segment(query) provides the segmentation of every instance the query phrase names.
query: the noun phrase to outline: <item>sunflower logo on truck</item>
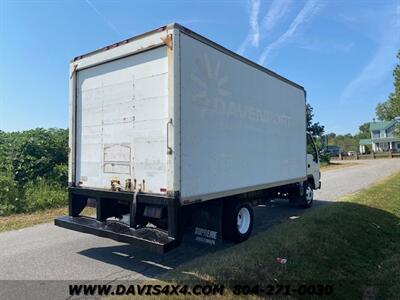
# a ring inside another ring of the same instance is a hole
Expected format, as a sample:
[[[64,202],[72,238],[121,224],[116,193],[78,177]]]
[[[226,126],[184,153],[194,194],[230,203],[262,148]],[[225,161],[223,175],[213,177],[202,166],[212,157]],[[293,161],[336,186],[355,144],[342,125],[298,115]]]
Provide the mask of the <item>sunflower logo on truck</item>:
[[[203,115],[208,111],[218,111],[218,105],[226,106],[223,98],[230,96],[231,92],[227,90],[228,77],[221,72],[221,60],[211,60],[207,54],[205,53],[203,57],[195,59],[196,71],[190,74],[190,79],[197,88],[195,93],[192,96],[192,100],[201,106],[201,114]]]

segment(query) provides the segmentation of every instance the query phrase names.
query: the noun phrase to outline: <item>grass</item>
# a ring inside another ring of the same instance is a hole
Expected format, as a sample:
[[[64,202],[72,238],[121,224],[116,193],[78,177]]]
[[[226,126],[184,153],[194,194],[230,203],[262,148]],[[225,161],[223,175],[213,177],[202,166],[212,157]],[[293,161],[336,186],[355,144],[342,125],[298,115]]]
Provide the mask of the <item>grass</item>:
[[[296,283],[303,282],[329,284],[334,285],[334,299],[353,299],[362,298],[367,292],[380,299],[395,299],[400,293],[400,172],[375,185],[345,198],[340,202],[309,211],[299,218],[276,226],[267,231],[252,237],[248,241],[197,259],[174,270],[167,273],[162,279],[166,282],[202,282],[231,285],[235,282],[244,282],[251,285],[266,283]],[[277,257],[287,258],[287,263],[283,265],[277,262]],[[232,292],[226,297],[231,299]]]
[[[320,170],[321,168],[321,171],[331,170],[336,169],[358,165],[358,163],[354,162],[336,163],[338,162],[331,162],[327,163],[321,163]]]
[[[68,214],[68,207],[61,207],[63,208],[58,208],[41,211],[27,214],[17,214],[9,216],[0,217],[0,232],[8,231],[12,230],[16,230],[44,223],[52,222],[56,217]],[[95,209],[91,208],[85,208],[83,212],[84,215],[91,215],[95,213]]]

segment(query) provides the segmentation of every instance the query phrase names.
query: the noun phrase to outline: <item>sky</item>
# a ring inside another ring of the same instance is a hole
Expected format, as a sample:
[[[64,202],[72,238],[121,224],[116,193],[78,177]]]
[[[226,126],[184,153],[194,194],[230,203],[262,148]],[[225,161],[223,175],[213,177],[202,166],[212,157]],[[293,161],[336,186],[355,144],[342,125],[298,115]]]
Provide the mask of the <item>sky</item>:
[[[315,119],[325,126],[326,132],[334,132],[338,134],[356,133],[360,124],[371,121],[374,117],[376,104],[386,100],[393,87],[392,71],[397,61],[396,54],[400,46],[400,0],[363,1],[327,0],[279,0],[263,1],[259,0],[155,1],[150,0],[124,1],[73,0],[67,1],[22,1],[0,0],[0,130],[12,131],[43,127],[68,127],[68,101],[69,61],[74,57],[172,22],[177,22],[305,87],[308,101],[314,108]]]

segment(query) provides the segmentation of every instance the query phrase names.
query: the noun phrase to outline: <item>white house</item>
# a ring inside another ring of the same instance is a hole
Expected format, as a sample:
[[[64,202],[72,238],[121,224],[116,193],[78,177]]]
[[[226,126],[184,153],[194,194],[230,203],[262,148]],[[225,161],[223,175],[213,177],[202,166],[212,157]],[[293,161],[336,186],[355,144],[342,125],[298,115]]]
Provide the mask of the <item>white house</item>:
[[[371,139],[361,139],[359,143],[359,149],[361,154],[365,154],[368,146],[371,151],[375,152],[390,151],[400,151],[400,136],[395,136],[394,131],[396,124],[400,124],[400,117],[397,117],[391,121],[384,121],[376,122],[376,121],[369,123],[370,127]]]

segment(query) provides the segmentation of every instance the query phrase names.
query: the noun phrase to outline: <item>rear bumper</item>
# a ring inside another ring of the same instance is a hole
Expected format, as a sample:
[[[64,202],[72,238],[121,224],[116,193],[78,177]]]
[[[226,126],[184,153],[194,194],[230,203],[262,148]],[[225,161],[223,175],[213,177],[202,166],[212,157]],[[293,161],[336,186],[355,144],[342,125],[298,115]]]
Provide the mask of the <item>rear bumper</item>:
[[[119,242],[133,244],[152,251],[160,253],[164,253],[174,248],[179,244],[178,240],[168,236],[167,232],[154,228],[150,228],[146,227],[138,229],[133,229],[128,226],[118,222],[100,222],[93,218],[85,217],[78,217],[64,216],[55,219],[55,225],[72,230],[94,235],[115,240]]]
[[[55,225],[61,227],[81,232],[108,238],[121,242],[134,244],[156,252],[163,253],[172,249],[179,245],[181,238],[179,230],[179,219],[178,215],[180,210],[179,196],[169,197],[161,195],[139,193],[135,196],[133,192],[106,191],[106,190],[75,187],[68,188],[69,196],[69,216],[60,217],[55,220]],[[168,229],[164,230],[154,227],[141,227],[141,220],[145,206],[152,206],[161,207],[166,212],[166,216],[168,223]],[[89,199],[95,199],[96,205],[96,218],[92,218],[80,215],[87,203]],[[130,216],[128,224],[113,220],[108,219],[128,214]]]

